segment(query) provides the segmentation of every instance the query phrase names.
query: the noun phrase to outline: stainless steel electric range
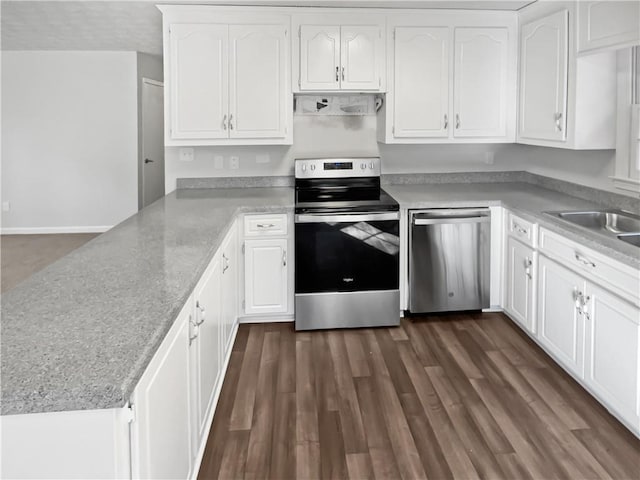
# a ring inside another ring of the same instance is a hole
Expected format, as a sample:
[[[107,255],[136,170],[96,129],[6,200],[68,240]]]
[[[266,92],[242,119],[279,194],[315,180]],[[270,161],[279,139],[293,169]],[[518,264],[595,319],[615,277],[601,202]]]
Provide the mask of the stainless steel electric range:
[[[328,159],[300,159],[295,161],[295,302],[296,330],[383,326],[399,325],[400,317],[399,290],[399,204],[380,187],[380,158],[332,158]]]

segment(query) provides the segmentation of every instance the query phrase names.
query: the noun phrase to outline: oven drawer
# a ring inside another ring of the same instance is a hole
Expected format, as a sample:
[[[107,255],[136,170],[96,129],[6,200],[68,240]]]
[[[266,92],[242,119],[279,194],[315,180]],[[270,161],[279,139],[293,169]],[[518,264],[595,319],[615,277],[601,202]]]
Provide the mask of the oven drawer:
[[[245,215],[244,220],[244,233],[245,237],[272,236],[283,236],[287,234],[287,214],[265,214],[255,215]]]

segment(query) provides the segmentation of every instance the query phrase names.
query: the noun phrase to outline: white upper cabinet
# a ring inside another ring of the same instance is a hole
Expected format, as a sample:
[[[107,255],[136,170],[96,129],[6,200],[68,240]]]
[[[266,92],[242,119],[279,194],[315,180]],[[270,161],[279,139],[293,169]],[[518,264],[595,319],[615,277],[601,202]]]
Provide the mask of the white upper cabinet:
[[[170,138],[181,139],[214,139],[227,138],[228,134],[225,127],[227,111],[228,87],[228,27],[224,25],[186,24],[172,25],[170,37],[170,55],[174,62],[170,80]]]
[[[385,85],[384,73],[385,59],[384,30],[385,16],[368,14],[358,15],[327,14],[323,15],[293,15],[293,28],[297,33],[297,37],[294,41],[293,62],[293,83],[295,92],[314,91],[367,91],[371,92],[384,91]]]
[[[615,149],[616,105],[616,63],[615,52],[607,52],[578,58],[576,44],[576,2],[555,1],[551,2],[537,2],[519,11],[520,27],[520,77],[518,129],[517,143],[573,149]]]
[[[508,78],[508,30],[504,28],[455,28],[454,100],[454,137],[503,137],[507,136]]]
[[[340,26],[332,26],[301,25],[300,30],[300,88],[304,90],[338,90],[340,86]]]
[[[597,50],[626,47],[640,44],[640,2],[627,0],[623,1],[593,1],[581,0],[578,4],[578,53],[587,52]]]
[[[547,140],[564,140],[566,136],[567,76],[568,42],[568,12],[564,10],[522,26],[521,34],[520,103],[520,137]]]
[[[378,26],[362,25],[341,26],[341,89],[345,90],[368,91],[375,91],[382,88],[382,71],[379,52],[383,47],[382,40],[383,29]]]
[[[165,110],[165,146],[203,145],[237,145],[292,144],[292,95],[290,85],[290,17],[286,15],[262,13],[240,13],[208,6],[162,6],[164,28]]]
[[[378,115],[378,141],[385,143],[490,143],[511,142],[515,141],[517,57],[517,14],[513,12],[432,12],[427,13],[401,14],[389,16],[387,26],[388,78],[390,83],[384,104]]]
[[[288,98],[286,71],[282,67],[286,62],[287,27],[283,25],[233,25],[229,27],[230,61],[229,138],[285,138],[287,134],[287,112],[291,107]]]
[[[445,27],[398,27],[395,31],[394,49],[395,53],[394,86],[396,92],[393,115],[393,135],[398,138],[447,137],[448,133],[449,67],[449,29]],[[412,92],[406,95],[401,92]]]

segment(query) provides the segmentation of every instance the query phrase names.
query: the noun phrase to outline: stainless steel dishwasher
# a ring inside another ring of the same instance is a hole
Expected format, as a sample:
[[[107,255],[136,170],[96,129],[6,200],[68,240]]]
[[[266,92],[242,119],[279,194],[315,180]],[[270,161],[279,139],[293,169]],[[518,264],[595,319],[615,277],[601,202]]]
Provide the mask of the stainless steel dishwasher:
[[[478,310],[489,307],[490,295],[490,212],[488,208],[445,209],[415,210],[410,211],[409,260],[409,313],[421,313],[472,310]]]

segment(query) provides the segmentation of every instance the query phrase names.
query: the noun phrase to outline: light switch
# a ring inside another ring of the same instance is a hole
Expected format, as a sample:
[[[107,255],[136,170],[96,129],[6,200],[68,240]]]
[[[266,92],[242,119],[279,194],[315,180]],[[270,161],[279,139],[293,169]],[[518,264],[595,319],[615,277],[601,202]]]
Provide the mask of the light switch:
[[[239,169],[239,157],[235,156],[231,156],[230,158],[229,167],[230,169],[234,170]]]
[[[2,211],[5,212],[9,212],[10,210],[10,202],[8,201],[3,201],[2,204]]]

